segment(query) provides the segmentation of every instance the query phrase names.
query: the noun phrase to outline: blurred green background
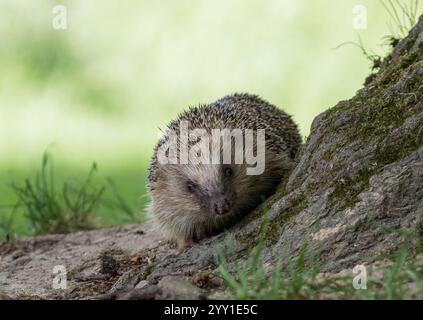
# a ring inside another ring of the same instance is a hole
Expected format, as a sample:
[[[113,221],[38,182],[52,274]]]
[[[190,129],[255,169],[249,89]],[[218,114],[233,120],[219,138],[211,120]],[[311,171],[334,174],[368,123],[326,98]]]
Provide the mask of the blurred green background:
[[[99,164],[99,178],[112,177],[128,204],[137,211],[137,219],[142,219],[147,197],[145,193],[146,171],[160,128],[189,105],[211,102],[229,93],[246,92],[258,94],[292,114],[300,126],[302,135],[307,136],[313,117],[341,100],[353,96],[370,72],[370,64],[356,46],[335,47],[347,41],[357,41],[358,33],[369,51],[383,55],[389,48],[383,45],[383,36],[390,34],[387,24],[391,19],[380,2],[373,0],[314,0],[186,1],[124,1],[76,0],[70,1],[0,0],[0,220],[8,218],[16,198],[9,185],[12,180],[18,181],[31,176],[39,166],[43,151],[47,149],[53,156],[55,169],[58,178],[86,175],[93,160]],[[120,211],[104,208],[98,210],[99,225],[117,225],[128,221]],[[67,9],[67,30],[55,30],[52,26],[52,7],[63,3]],[[364,30],[354,30],[353,25],[353,7],[362,4],[367,8],[368,27]],[[14,220],[15,230],[24,235],[31,233],[21,211]]]

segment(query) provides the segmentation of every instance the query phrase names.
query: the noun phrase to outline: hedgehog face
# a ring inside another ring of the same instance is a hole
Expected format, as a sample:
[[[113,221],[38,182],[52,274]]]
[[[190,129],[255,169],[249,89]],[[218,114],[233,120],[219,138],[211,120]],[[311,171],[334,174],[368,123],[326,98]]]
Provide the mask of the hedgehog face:
[[[170,167],[166,169],[165,179],[169,182],[165,184],[166,191],[162,194],[168,195],[175,194],[176,188],[179,199],[183,201],[183,208],[178,208],[186,214],[194,215],[196,219],[201,219],[216,218],[229,215],[236,212],[237,206],[237,193],[235,188],[234,177],[236,169],[229,165],[180,165],[174,168]],[[175,201],[174,206],[175,210],[178,203],[182,203],[181,201]]]
[[[205,214],[211,216],[222,216],[230,213],[236,209],[236,194],[233,181],[233,170],[230,166],[212,165],[204,165],[197,167],[188,169],[187,174],[183,179],[182,183],[185,184],[185,192],[192,197],[192,201],[196,202],[201,209],[201,214]]]

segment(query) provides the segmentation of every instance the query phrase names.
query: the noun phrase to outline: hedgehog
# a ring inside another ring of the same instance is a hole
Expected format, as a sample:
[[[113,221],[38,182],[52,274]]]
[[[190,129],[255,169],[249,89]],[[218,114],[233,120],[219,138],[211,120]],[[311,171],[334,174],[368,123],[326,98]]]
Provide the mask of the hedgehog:
[[[287,113],[257,96],[249,94],[232,94],[213,103],[189,108],[168,125],[163,135],[155,146],[148,174],[147,189],[151,200],[146,209],[155,220],[162,233],[169,239],[177,242],[177,253],[182,252],[194,242],[216,234],[232,225],[258,206],[276,191],[279,184],[286,179],[294,165],[296,155],[302,142],[297,125]],[[239,147],[234,136],[229,136],[229,161],[222,161],[224,150],[222,146],[223,135],[204,148],[193,149],[205,133],[212,136],[216,129],[253,133],[252,143],[247,144],[247,135]],[[251,164],[245,162],[246,155],[259,152],[259,132],[263,133],[264,141],[262,145],[264,158],[263,170],[258,174],[248,174]],[[193,135],[183,141],[181,123],[191,132],[201,128],[202,134]],[[198,161],[210,159],[207,155],[215,146],[217,154],[216,161]],[[188,155],[197,155],[187,159],[180,151],[190,149],[194,150]],[[175,156],[173,162],[160,160],[171,155]],[[242,157],[236,161],[235,151],[241,152]],[[173,151],[169,147],[173,141]]]

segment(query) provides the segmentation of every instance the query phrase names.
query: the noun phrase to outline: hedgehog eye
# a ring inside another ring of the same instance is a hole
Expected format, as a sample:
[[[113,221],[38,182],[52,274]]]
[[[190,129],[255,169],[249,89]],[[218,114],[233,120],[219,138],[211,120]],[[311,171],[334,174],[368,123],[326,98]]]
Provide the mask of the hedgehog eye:
[[[225,177],[231,177],[233,173],[233,170],[229,167],[228,167],[224,169],[224,173]]]
[[[195,184],[190,181],[188,181],[187,184],[187,188],[188,192],[193,193],[195,192]]]

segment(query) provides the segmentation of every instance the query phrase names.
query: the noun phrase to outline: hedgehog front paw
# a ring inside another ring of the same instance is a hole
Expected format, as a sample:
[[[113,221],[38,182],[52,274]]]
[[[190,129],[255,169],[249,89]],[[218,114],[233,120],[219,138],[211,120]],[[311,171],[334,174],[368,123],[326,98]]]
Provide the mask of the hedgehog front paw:
[[[193,244],[193,241],[188,239],[183,239],[185,240],[179,240],[178,242],[178,246],[176,252],[176,254],[180,254],[188,248]]]

